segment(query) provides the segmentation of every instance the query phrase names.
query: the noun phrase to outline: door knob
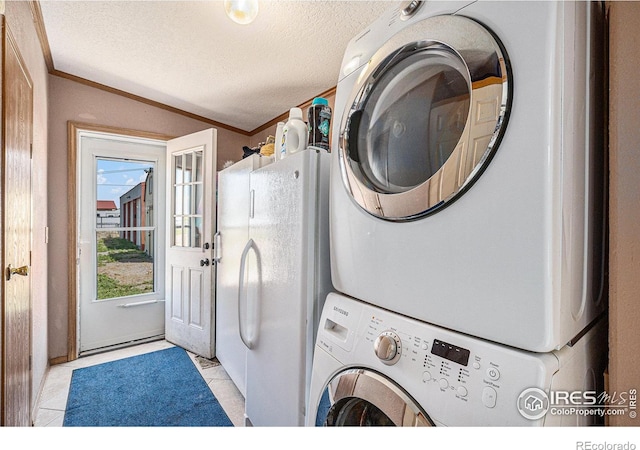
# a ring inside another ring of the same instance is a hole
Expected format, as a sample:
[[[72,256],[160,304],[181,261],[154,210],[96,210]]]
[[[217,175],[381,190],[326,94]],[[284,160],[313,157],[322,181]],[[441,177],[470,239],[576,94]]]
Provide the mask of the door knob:
[[[28,276],[29,272],[29,266],[25,265],[17,268],[14,268],[9,264],[6,271],[6,278],[8,282],[14,274],[15,275]]]
[[[200,260],[200,266],[209,266],[210,264],[210,262],[208,258],[204,258],[206,259]]]

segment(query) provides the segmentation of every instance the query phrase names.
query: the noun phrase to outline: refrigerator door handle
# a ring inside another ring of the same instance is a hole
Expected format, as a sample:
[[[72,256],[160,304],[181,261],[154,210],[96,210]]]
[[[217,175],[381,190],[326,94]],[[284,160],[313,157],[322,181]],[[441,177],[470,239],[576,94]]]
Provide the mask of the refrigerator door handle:
[[[242,253],[240,261],[239,279],[238,288],[238,299],[237,306],[239,330],[240,337],[243,343],[250,351],[253,347],[253,342],[245,336],[244,331],[243,322],[241,316],[241,306],[244,288],[244,278],[246,266],[246,259],[249,252],[253,247],[255,250],[255,244],[253,239],[249,239]]]
[[[220,231],[219,231],[215,233],[214,238],[214,252],[213,261],[215,264],[220,263],[222,255],[221,254],[221,235]]]

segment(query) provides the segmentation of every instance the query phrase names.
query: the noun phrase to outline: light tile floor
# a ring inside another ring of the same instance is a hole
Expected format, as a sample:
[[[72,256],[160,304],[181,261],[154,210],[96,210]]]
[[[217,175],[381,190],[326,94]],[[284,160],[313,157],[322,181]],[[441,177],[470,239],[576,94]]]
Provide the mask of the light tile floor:
[[[172,343],[162,340],[80,358],[72,362],[51,366],[46,376],[44,386],[39,399],[34,423],[35,427],[62,427],[65,409],[73,370],[115,360],[172,347]],[[205,369],[195,360],[195,355],[189,352],[188,353],[192,360],[236,428],[244,426],[244,399],[224,369],[221,365]]]

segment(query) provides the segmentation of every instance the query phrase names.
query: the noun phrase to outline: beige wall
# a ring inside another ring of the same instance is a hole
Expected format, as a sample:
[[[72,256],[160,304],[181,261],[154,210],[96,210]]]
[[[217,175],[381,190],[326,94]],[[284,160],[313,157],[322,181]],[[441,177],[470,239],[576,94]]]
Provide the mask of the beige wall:
[[[174,136],[179,136],[213,127],[207,123],[199,121],[57,76],[50,76],[49,165],[49,211],[50,236],[49,295],[49,357],[53,359],[67,356],[67,305],[68,301],[67,270],[68,221],[67,212],[67,122],[72,121],[158,133]],[[242,156],[242,147],[249,144],[249,137],[218,127],[218,155],[217,168],[220,169],[226,160],[239,160]]]
[[[32,346],[33,350],[32,401],[34,405],[41,387],[48,364],[47,344],[48,336],[47,324],[48,308],[47,297],[48,247],[45,243],[45,230],[47,226],[48,183],[47,178],[47,146],[48,124],[47,116],[48,104],[48,75],[28,2],[5,2],[5,15],[8,26],[16,41],[33,83],[33,158],[32,165],[33,217],[31,281],[32,285]]]
[[[640,31],[640,2],[609,2],[610,46],[610,128],[610,268],[609,293],[610,335],[609,392],[627,392],[631,389],[640,390],[640,206],[640,129],[638,125],[640,105],[640,79],[638,75]],[[640,419],[626,415],[610,419],[610,425],[640,426]]]

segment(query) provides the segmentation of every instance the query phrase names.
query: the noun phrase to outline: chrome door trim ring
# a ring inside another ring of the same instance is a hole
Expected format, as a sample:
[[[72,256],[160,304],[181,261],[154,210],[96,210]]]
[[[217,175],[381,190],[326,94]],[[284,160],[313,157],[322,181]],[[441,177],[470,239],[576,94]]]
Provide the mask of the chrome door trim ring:
[[[433,422],[421,406],[403,389],[392,380],[385,376],[373,370],[360,367],[352,368],[344,368],[332,376],[323,389],[323,397],[328,394],[329,403],[326,416],[316,418],[316,422],[324,423],[336,405],[342,401],[357,400],[363,400],[375,406],[381,411],[397,426],[434,426]],[[380,404],[381,399],[387,400],[388,404]]]
[[[360,71],[355,86],[350,94],[340,125],[338,148],[341,176],[348,193],[359,206],[373,216],[390,221],[405,221],[417,219],[434,213],[449,205],[467,191],[485,169],[495,153],[504,134],[511,106],[513,85],[509,61],[501,43],[489,30],[479,23],[467,17],[454,15],[444,15],[426,18],[399,32],[384,44]],[[467,72],[462,74],[467,81],[470,98],[469,114],[458,144],[444,164],[427,180],[404,192],[384,192],[373,184],[360,169],[360,163],[352,157],[353,149],[350,142],[354,139],[352,126],[357,129],[357,112],[362,110],[375,83],[386,71],[407,55],[422,51],[436,50],[447,52],[461,61]],[[486,136],[487,144],[481,150],[470,151],[472,140],[480,128],[471,121],[474,100],[480,102],[481,89],[488,87],[495,93],[495,117],[483,121],[482,127],[490,130]],[[497,61],[495,76],[489,76],[484,72],[478,70],[477,62],[464,58],[473,51],[489,55]]]

